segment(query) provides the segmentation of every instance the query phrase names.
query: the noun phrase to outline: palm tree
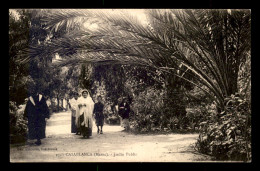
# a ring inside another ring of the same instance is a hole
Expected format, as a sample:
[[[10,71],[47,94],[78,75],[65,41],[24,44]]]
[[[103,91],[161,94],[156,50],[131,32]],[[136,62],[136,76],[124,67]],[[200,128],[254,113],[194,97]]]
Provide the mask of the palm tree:
[[[165,24],[165,32],[169,31],[177,40],[172,42],[174,43],[177,41],[181,42],[181,46],[171,45],[171,37],[166,37],[165,42],[169,42],[172,53],[175,53],[174,57],[181,61],[188,68],[193,71],[200,81],[200,83],[207,87],[210,92],[213,93],[220,107],[223,108],[224,104],[224,98],[236,93],[238,91],[237,87],[239,67],[245,62],[251,47],[251,41],[250,10],[178,10],[173,10],[163,15],[157,11],[153,12],[152,16],[158,20],[158,24]]]
[[[101,64],[113,63],[139,65],[147,66],[163,72],[165,76],[171,75],[182,79],[199,88],[209,95],[218,105],[220,112],[224,107],[224,99],[232,94],[237,93],[237,81],[239,68],[244,62],[246,57],[250,55],[251,41],[251,19],[250,10],[147,10],[149,21],[149,25],[145,26],[133,17],[125,15],[117,15],[100,12],[95,12],[87,10],[58,10],[53,13],[46,15],[44,21],[53,31],[65,28],[70,28],[77,19],[82,21],[92,18],[99,18],[99,22],[104,21],[98,30],[82,30],[70,31],[62,37],[53,41],[46,46],[34,47],[30,47],[30,52],[32,57],[38,55],[42,56],[57,52],[63,54],[64,60],[58,64],[59,66],[84,62],[89,61]],[[73,50],[74,54],[69,54]]]

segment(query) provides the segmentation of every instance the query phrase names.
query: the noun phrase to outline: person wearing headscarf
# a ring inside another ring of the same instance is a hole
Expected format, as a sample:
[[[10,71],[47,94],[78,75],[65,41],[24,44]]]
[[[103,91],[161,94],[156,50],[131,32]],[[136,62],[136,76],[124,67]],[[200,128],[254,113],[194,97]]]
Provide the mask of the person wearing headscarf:
[[[89,138],[89,136],[92,136],[93,119],[93,115],[94,103],[88,91],[89,90],[83,89],[81,95],[82,93],[82,97],[78,98],[77,102],[78,108],[76,116],[76,120],[77,126],[80,130],[80,131],[84,138],[86,137]]]
[[[95,116],[96,123],[97,129],[97,133],[103,134],[103,130],[102,130],[104,123],[104,117],[103,110],[104,106],[101,101],[101,96],[98,96],[97,100],[99,101],[96,104],[95,102],[94,108],[94,112],[93,112]],[[99,128],[100,126],[100,130]]]
[[[76,124],[76,115],[77,105],[78,93],[74,93],[74,97],[72,99],[71,98],[69,102],[71,109],[71,133],[75,133],[78,134]]]
[[[119,110],[118,112],[119,114],[122,118],[122,124],[121,126],[125,128],[126,131],[129,131],[130,128],[129,121],[130,106],[127,102],[127,99],[124,97],[122,101],[119,105]]]
[[[36,139],[38,140],[34,143],[37,145],[40,145],[41,143],[41,139],[46,138],[45,132],[46,126],[46,119],[49,119],[50,115],[50,113],[45,99],[44,96],[37,91],[36,87],[32,88],[31,89],[31,93],[28,99],[24,112],[24,118],[27,118],[28,122],[28,139]]]

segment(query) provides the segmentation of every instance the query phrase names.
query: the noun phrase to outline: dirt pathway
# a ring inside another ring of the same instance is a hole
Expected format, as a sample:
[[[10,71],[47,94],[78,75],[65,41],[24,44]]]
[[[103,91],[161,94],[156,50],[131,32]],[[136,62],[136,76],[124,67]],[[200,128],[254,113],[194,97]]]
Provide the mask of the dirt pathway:
[[[210,157],[199,154],[196,154],[192,147],[196,141],[198,134],[179,134],[157,135],[136,135],[124,132],[120,126],[114,126],[104,125],[104,134],[97,134],[94,126],[92,138],[88,139],[83,139],[81,136],[70,133],[70,121],[71,117],[69,112],[54,113],[51,118],[47,121],[46,134],[46,138],[42,140],[42,145],[38,146],[30,144],[18,146],[16,145],[11,145],[10,152],[10,161],[13,162],[192,162],[190,161],[199,162],[210,161]]]

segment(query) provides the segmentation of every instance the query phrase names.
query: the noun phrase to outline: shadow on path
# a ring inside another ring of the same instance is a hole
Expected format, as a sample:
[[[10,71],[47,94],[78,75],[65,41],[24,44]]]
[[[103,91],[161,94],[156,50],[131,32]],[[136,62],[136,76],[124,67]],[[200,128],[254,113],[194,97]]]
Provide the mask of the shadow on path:
[[[97,129],[94,125],[92,136],[88,139],[84,139],[81,135],[77,135],[70,133],[71,125],[71,117],[70,112],[62,112],[60,113],[54,113],[47,122],[46,131],[46,138],[42,140],[42,146],[37,146],[28,144],[18,147],[11,147],[10,152],[10,156],[11,162],[180,162],[203,161],[210,161],[210,157],[194,153],[192,146],[196,141],[198,134],[178,134],[156,135],[130,134],[121,130],[124,130],[119,126],[104,125],[103,130],[104,134],[97,134]]]

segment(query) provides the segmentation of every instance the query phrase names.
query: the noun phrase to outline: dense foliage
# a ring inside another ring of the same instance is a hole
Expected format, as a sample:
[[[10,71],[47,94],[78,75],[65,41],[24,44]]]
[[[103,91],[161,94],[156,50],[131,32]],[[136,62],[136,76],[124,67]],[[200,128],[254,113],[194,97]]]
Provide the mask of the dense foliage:
[[[14,102],[10,102],[9,100],[9,117],[10,135],[10,143],[18,143],[23,142],[26,140],[27,128],[27,122],[24,118],[23,115],[24,105],[20,107],[23,108],[19,110],[19,109]]]
[[[252,159],[251,150],[251,107],[249,101],[241,98],[239,94],[229,96],[225,101],[225,110],[221,114],[217,115],[216,112],[209,113],[207,120],[201,123],[200,134],[198,141],[196,144],[197,149],[201,152],[207,154],[213,155],[216,159],[220,160],[224,160],[249,161]]]
[[[131,124],[137,132],[189,130],[200,131],[200,136],[196,145],[198,151],[214,156],[220,160],[251,160],[251,112],[250,108],[251,88],[250,58],[251,46],[251,14],[249,10],[146,10],[148,24],[144,24],[129,15],[119,15],[111,13],[95,12],[87,10],[62,10],[28,10],[20,10],[21,20],[16,20],[10,15],[9,47],[10,59],[10,74],[9,91],[11,95],[9,100],[22,104],[27,94],[26,84],[35,84],[39,86],[46,96],[58,98],[69,98],[71,93],[85,87],[91,91],[91,96],[96,99],[97,94],[101,94],[105,103],[105,113],[113,113],[113,106],[119,103],[122,96],[127,96],[132,107]],[[95,29],[91,29],[91,24],[85,24],[89,20],[100,25]],[[57,62],[50,63],[56,54],[59,54],[61,59]],[[26,41],[19,40],[19,34],[24,34],[22,38]],[[24,49],[31,53],[20,53]],[[12,125],[18,124],[12,120]],[[20,99],[15,96],[19,95]]]
[[[162,131],[171,132],[198,132],[199,128],[199,123],[205,121],[206,119],[208,109],[205,105],[198,104],[200,102],[196,102],[196,104],[187,105],[187,97],[183,96],[183,93],[175,94],[175,98],[174,96],[173,99],[177,100],[177,98],[182,99],[174,104],[168,102],[170,101],[165,90],[152,87],[147,87],[145,90],[134,96],[132,106],[135,115],[132,118],[131,122],[133,127],[135,131],[140,132],[164,132]],[[182,106],[180,102],[185,103]]]

